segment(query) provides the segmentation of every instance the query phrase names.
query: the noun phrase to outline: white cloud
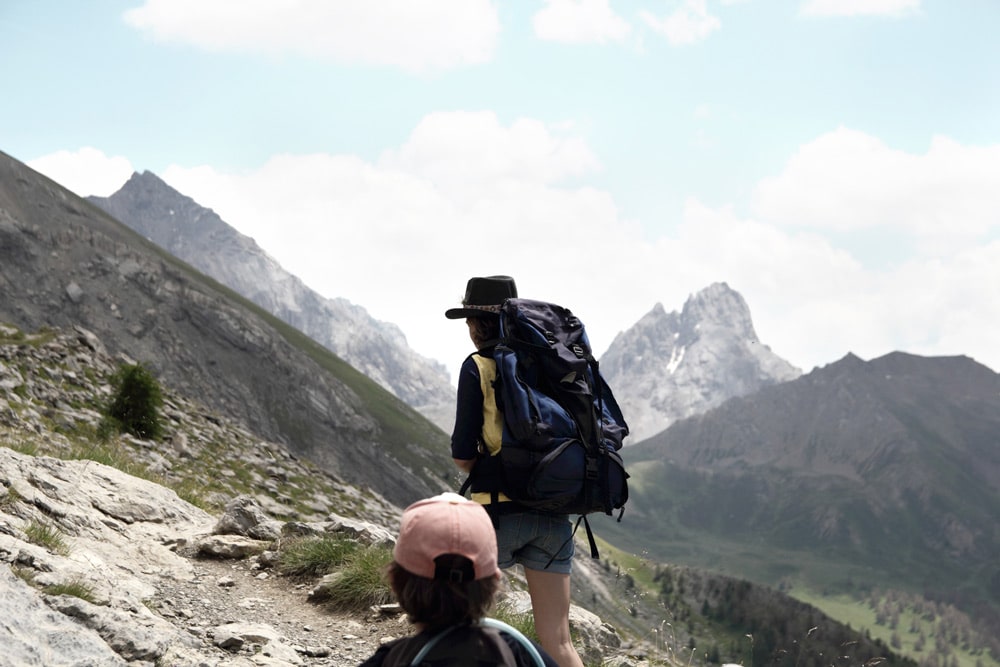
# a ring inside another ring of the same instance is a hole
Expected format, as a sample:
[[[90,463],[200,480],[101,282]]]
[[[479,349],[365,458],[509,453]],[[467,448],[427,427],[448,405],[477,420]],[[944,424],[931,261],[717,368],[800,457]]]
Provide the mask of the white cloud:
[[[890,266],[867,267],[842,240],[894,210],[904,222],[931,205],[940,219],[949,220],[1000,208],[983,199],[996,169],[993,148],[970,148],[937,138],[924,156],[893,151],[872,137],[842,129],[816,139],[790,158],[781,177],[760,187],[765,196],[752,217],[737,216],[733,207],[712,208],[690,198],[672,230],[650,239],[639,224],[623,218],[611,193],[576,183],[601,166],[584,141],[530,118],[503,125],[491,112],[434,113],[420,121],[406,141],[374,162],[347,155],[276,155],[252,172],[226,173],[210,167],[170,167],[160,175],[171,185],[222,216],[320,293],[357,302],[378,318],[400,325],[414,349],[455,369],[470,349],[464,325],[443,318],[443,311],[459,302],[468,276],[508,273],[516,278],[524,296],[562,302],[583,318],[598,354],[659,301],[669,310],[680,308],[689,294],[722,280],[747,298],[761,342],[804,370],[832,362],[851,351],[867,359],[897,350],[927,355],[967,354],[998,370],[1000,351],[992,340],[1000,325],[1000,246],[994,225],[985,240],[970,233],[948,252],[924,253]],[[921,221],[898,225],[900,238],[922,237],[927,230]],[[800,219],[823,217],[824,224],[799,224]],[[80,193],[78,184],[56,178]],[[128,176],[121,171],[113,190]],[[87,178],[78,170],[66,178]],[[979,233],[983,220],[968,227]]]
[[[169,167],[162,176],[174,187],[211,208],[258,243],[311,286],[327,296],[342,296],[366,307],[375,317],[400,324],[417,351],[450,364],[459,364],[469,344],[465,328],[443,318],[443,311],[459,302],[468,276],[509,272],[532,293],[581,304],[589,288],[601,283],[602,251],[616,249],[617,257],[627,256],[627,239],[639,235],[619,219],[609,194],[589,188],[556,186],[556,182],[599,167],[592,153],[579,139],[558,137],[536,120],[520,120],[504,128],[492,114],[459,113],[430,115],[417,126],[406,143],[374,164],[344,155],[278,155],[252,173],[222,173],[207,167],[193,168]],[[570,281],[562,279],[564,270],[584,277]]]
[[[920,11],[920,0],[809,0],[802,5],[800,11],[803,15],[812,16],[857,16],[861,15],[898,17],[914,14]]]
[[[90,147],[84,147],[74,152],[63,150],[34,159],[27,163],[30,167],[44,174],[80,196],[108,196],[119,189],[135,171],[127,158],[119,156],[107,156],[100,150]]]
[[[601,164],[582,139],[564,133],[537,120],[522,118],[514,121],[509,128],[502,127],[494,112],[467,112],[432,113],[421,120],[403,146],[382,156],[380,163],[385,166],[393,166],[418,175],[460,196],[470,188],[492,188],[509,183],[550,184],[599,170]]]
[[[604,43],[624,40],[631,32],[630,24],[612,10],[607,0],[546,0],[545,7],[534,15],[532,22],[535,33],[540,39],[568,43]]]
[[[985,147],[963,146],[946,137],[933,137],[926,154],[914,154],[890,148],[877,138],[854,130],[839,128],[804,145],[788,161],[782,174],[759,183],[754,196],[754,209],[762,217],[779,224],[849,232],[880,227],[910,235],[927,252],[949,252],[986,237],[1000,228],[1000,145]]]
[[[671,45],[677,46],[693,44],[704,40],[713,32],[721,27],[721,21],[708,13],[706,0],[684,0],[683,4],[673,12],[664,18],[660,18],[648,11],[640,11],[640,17],[657,32],[663,34]]]
[[[209,50],[305,55],[344,63],[397,67],[410,71],[440,70],[489,62],[493,55],[500,30],[497,8],[488,0],[354,0],[330,2],[322,0],[146,0],[142,6],[125,12],[124,21],[161,41],[187,43]]]

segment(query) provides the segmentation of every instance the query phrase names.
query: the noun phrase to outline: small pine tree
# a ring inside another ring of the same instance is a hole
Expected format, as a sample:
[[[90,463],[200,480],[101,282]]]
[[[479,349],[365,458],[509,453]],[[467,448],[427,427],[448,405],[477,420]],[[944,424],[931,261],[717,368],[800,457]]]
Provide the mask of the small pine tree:
[[[111,379],[115,392],[106,414],[117,422],[120,431],[130,433],[138,437],[148,439],[158,439],[163,432],[159,417],[159,409],[162,404],[162,394],[158,383],[151,373],[140,364],[122,365]]]

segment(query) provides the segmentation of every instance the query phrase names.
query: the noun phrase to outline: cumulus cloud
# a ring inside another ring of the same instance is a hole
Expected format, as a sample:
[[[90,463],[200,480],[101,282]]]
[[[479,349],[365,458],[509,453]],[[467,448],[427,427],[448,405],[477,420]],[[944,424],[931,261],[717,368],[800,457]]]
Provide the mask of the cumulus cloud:
[[[84,197],[92,195],[99,196],[108,196],[119,189],[135,171],[127,158],[119,156],[108,156],[100,150],[90,147],[83,147],[76,151],[63,150],[37,158],[28,162],[29,166],[68,188],[78,195]]]
[[[443,318],[443,311],[459,302],[468,276],[501,273],[514,274],[524,295],[564,303],[585,321],[598,354],[659,301],[669,310],[680,308],[689,294],[722,280],[746,297],[761,342],[804,370],[835,361],[850,351],[868,359],[898,349],[924,355],[968,354],[998,370],[1000,355],[990,333],[1000,328],[1000,301],[994,295],[1000,276],[1000,242],[984,211],[996,211],[995,148],[973,148],[940,138],[921,156],[893,150],[871,136],[843,129],[819,137],[790,157],[780,177],[761,184],[753,215],[737,214],[737,207],[711,207],[691,197],[673,223],[652,238],[637,221],[624,218],[611,193],[585,184],[602,166],[585,142],[566,128],[524,118],[504,125],[490,112],[432,113],[416,125],[407,139],[375,160],[326,153],[276,155],[252,171],[226,172],[207,166],[172,166],[160,174],[170,185],[216,212],[324,296],[349,298],[378,318],[401,326],[414,350],[456,369],[470,347],[464,325]],[[883,221],[892,212],[900,238],[920,238],[933,228],[921,216],[945,221],[972,217],[960,244],[911,257],[895,265],[869,266],[843,240]],[[61,178],[42,170],[80,193],[79,180],[92,176],[79,169]],[[120,186],[132,169],[126,163],[103,194]],[[92,167],[115,162],[96,151]]]
[[[160,41],[186,43],[208,50],[304,55],[343,63],[397,67],[410,71],[434,71],[484,63],[492,59],[500,29],[497,8],[488,0],[360,0],[329,2],[322,0],[299,0],[293,3],[274,0],[145,0],[143,6],[125,11],[124,21]]]
[[[754,195],[754,210],[763,217],[778,224],[848,232],[881,227],[910,235],[929,252],[950,251],[961,245],[983,239],[1000,228],[997,212],[1000,208],[1000,145],[983,147],[964,146],[946,137],[933,137],[925,154],[915,154],[891,148],[877,138],[855,130],[841,127],[804,145],[788,160],[782,173],[759,184]]]
[[[624,40],[631,34],[631,27],[628,22],[613,11],[610,6],[608,0],[546,0],[545,7],[533,16],[532,22],[535,33],[540,39],[568,43],[604,43]]]
[[[524,118],[515,120],[510,127],[503,127],[495,113],[487,111],[476,112],[431,113],[420,121],[406,142],[397,150],[386,151],[380,162],[419,175],[460,195],[469,187],[484,188],[512,182],[550,184],[599,170],[601,163],[582,139],[562,132],[537,120]]]
[[[673,12],[662,18],[650,12],[644,10],[640,12],[640,16],[647,25],[657,32],[663,34],[671,45],[678,46],[693,44],[704,40],[713,32],[721,27],[721,23],[719,19],[708,12],[706,0],[684,0],[683,4]]]
[[[800,13],[807,16],[881,16],[898,17],[918,13],[920,9],[920,0],[809,0],[802,5]]]

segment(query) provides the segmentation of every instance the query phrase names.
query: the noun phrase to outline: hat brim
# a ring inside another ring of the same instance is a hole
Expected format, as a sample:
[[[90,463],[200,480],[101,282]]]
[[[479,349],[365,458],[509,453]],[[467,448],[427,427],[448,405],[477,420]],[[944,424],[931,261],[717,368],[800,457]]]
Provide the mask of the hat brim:
[[[445,317],[449,319],[484,318],[499,318],[499,313],[487,311],[482,309],[464,308],[454,308],[445,311]]]

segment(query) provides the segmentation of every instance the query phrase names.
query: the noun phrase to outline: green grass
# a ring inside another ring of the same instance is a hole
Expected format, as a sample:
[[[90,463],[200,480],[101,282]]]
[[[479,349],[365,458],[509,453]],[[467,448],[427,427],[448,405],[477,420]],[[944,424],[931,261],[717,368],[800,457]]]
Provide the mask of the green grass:
[[[56,554],[68,556],[70,552],[69,546],[62,532],[56,527],[48,523],[31,520],[25,528],[24,532],[28,542],[41,546]]]
[[[340,536],[321,536],[323,537],[297,539],[286,543],[279,552],[278,569],[281,574],[297,576],[314,575],[323,575],[334,571],[348,562],[357,554],[361,547],[357,542]]]
[[[523,634],[537,642],[538,638],[535,626],[533,614],[529,613],[520,613],[516,612],[501,602],[493,608],[489,616],[515,628]]]
[[[18,438],[16,440],[4,442],[4,445],[10,449],[21,454],[32,456],[38,455],[39,449],[38,442],[31,440],[26,440]]]
[[[149,480],[151,476],[146,466],[136,462],[131,453],[127,448],[115,442],[97,442],[85,440],[81,440],[74,445],[69,452],[61,458],[69,460],[91,460],[117,469],[133,476]]]
[[[910,605],[899,614],[896,628],[892,628],[888,623],[879,623],[876,611],[867,600],[860,600],[847,594],[825,595],[804,587],[796,587],[790,592],[794,597],[819,609],[827,615],[860,631],[869,633],[873,638],[880,639],[900,654],[908,656],[920,662],[928,660],[935,652],[934,636],[938,619],[931,619],[921,615]],[[971,644],[966,648],[960,644],[950,646],[950,651],[958,667],[981,667],[987,665],[1000,665],[1000,659],[991,659],[990,653],[977,650],[982,647]],[[923,647],[919,646],[920,632],[926,637]],[[899,647],[892,646],[893,634],[898,638]]]
[[[42,588],[44,593],[55,596],[61,595],[72,596],[86,601],[92,604],[96,604],[96,598],[92,587],[81,580],[74,580],[72,581],[46,586]]]
[[[9,512],[23,499],[20,493],[12,486],[10,487],[6,487],[4,495],[0,497],[0,511]]]
[[[335,578],[326,589],[327,597],[327,604],[333,608],[344,611],[363,611],[374,605],[386,604],[393,600],[393,595],[385,579],[385,569],[392,560],[391,549],[381,546],[368,546],[358,550],[338,572]]]

